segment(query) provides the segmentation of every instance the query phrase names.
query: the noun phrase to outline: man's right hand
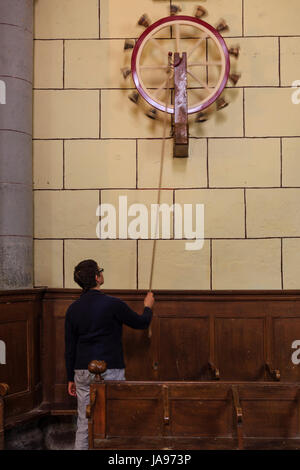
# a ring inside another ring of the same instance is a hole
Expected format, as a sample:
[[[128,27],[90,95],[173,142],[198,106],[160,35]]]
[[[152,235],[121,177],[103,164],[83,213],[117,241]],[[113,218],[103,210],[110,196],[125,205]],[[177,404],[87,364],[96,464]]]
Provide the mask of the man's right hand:
[[[151,308],[152,310],[155,300],[152,292],[148,292],[144,300],[144,306],[147,307]]]
[[[76,386],[74,382],[69,381],[68,384],[68,391],[69,395],[74,396],[72,397],[76,397],[77,396],[76,391]]]

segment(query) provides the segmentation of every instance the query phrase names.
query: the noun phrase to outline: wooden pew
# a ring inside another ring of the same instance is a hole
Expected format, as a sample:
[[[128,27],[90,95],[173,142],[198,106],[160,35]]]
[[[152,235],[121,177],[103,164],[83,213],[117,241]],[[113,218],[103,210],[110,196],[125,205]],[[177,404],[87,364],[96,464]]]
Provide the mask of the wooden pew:
[[[193,382],[124,381],[120,382],[110,381],[102,381],[98,372],[98,377],[91,385],[91,402],[87,409],[87,416],[89,420],[89,449],[222,449],[232,449],[255,448],[259,446],[281,448],[285,446],[289,448],[300,448],[298,387],[295,383],[261,382],[231,382],[227,381]]]

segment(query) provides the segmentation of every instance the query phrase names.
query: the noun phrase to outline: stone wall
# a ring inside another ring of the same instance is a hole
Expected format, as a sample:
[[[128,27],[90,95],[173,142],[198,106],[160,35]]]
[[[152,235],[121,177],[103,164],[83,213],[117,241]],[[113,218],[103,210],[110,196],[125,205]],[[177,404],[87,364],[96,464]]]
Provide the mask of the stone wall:
[[[137,38],[143,31],[136,21],[146,11],[153,22],[169,14],[170,1],[165,0],[84,0],[36,0],[35,5],[34,129],[35,245],[35,285],[47,285],[51,287],[75,287],[72,277],[74,264],[84,258],[95,258],[105,269],[105,288],[148,288],[152,248],[152,240],[98,240],[96,234],[96,209],[99,202],[116,203],[119,195],[127,195],[129,203],[143,202],[148,206],[156,201],[163,120],[152,122],[144,116],[144,110],[128,100],[128,94],[135,88],[131,78],[123,79],[119,68],[130,65],[130,52],[123,52],[124,38]],[[237,44],[241,46],[240,60],[231,59],[232,69],[243,73],[235,89],[229,82],[223,95],[231,104],[202,125],[190,121],[190,155],[188,159],[173,159],[171,138],[167,142],[167,153],[164,170],[162,198],[164,202],[205,203],[205,242],[201,251],[185,251],[184,240],[158,240],[153,283],[154,289],[292,289],[300,287],[300,158],[300,106],[292,103],[292,81],[299,79],[300,51],[299,25],[300,5],[298,0],[213,0],[203,4],[209,13],[205,20],[213,25],[224,16],[231,29],[223,34],[228,47]],[[197,1],[182,0],[179,4],[184,15],[193,15]]]

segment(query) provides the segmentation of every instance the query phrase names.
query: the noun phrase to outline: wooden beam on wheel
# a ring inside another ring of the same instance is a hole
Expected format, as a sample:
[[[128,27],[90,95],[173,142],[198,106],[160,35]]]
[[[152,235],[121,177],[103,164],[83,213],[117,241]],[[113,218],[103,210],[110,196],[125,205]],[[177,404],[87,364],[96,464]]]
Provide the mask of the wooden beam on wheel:
[[[174,52],[174,90],[175,94],[174,103],[174,157],[188,157],[188,113],[187,90],[187,56],[185,52],[183,52],[181,58],[179,52]]]

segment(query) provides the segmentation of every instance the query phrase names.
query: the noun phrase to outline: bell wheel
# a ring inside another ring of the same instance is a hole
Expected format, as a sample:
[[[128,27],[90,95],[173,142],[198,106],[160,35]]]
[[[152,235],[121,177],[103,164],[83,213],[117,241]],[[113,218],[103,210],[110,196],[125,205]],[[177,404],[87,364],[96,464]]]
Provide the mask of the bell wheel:
[[[131,70],[134,83],[141,96],[154,108],[173,114],[174,108],[173,99],[166,105],[164,98],[167,83],[172,90],[173,86],[174,65],[168,61],[168,54],[172,52],[173,58],[175,52],[179,53],[186,52],[187,62],[187,80],[188,114],[196,113],[208,107],[220,96],[228,80],[230,69],[230,63],[228,50],[224,40],[220,34],[214,27],[200,19],[188,16],[171,16],[161,19],[149,26],[138,39],[133,50],[131,62]]]

